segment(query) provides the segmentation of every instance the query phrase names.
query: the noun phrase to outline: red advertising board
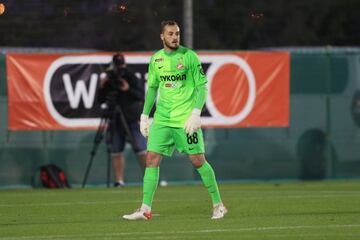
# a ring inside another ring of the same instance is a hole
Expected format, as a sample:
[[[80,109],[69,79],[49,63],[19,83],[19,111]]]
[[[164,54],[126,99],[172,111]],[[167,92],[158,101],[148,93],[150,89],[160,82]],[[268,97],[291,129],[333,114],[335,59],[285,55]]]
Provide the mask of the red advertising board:
[[[7,69],[9,125],[9,130],[53,130],[92,129],[98,126],[101,114],[100,104],[96,100],[96,92],[99,81],[99,77],[104,68],[111,60],[111,53],[87,54],[8,54],[6,58]],[[202,116],[203,127],[224,127],[228,128],[249,127],[284,127],[289,125],[289,93],[290,57],[287,52],[199,52],[199,57],[208,80],[208,86],[209,92]],[[126,61],[139,77],[146,80],[147,74],[147,65],[151,57],[150,53],[125,53]]]

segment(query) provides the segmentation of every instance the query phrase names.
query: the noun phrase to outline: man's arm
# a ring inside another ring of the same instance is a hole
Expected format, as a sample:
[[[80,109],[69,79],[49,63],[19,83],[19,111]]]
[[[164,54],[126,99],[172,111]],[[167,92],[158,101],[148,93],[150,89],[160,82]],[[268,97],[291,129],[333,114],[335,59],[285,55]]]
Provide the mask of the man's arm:
[[[149,64],[148,75],[148,79],[147,83],[148,87],[146,95],[144,104],[143,113],[141,114],[140,123],[140,130],[143,136],[146,137],[148,136],[149,132],[150,125],[149,120],[149,115],[156,99],[159,85],[157,79],[156,80],[156,75],[154,71],[153,63],[153,59],[152,57]]]
[[[197,109],[201,110],[203,107],[205,103],[207,95],[207,80],[200,61],[196,53],[195,52],[191,52],[191,69],[194,81],[195,81],[196,98],[194,108]]]
[[[200,119],[201,111],[205,103],[207,95],[207,89],[206,85],[207,81],[205,74],[203,70],[200,62],[197,56],[194,52],[191,52],[190,56],[191,68],[192,73],[195,84],[196,97],[194,106],[192,112],[190,116],[186,122],[184,127],[186,132],[187,133],[191,135],[198,130],[201,126],[201,121]]]
[[[156,87],[148,87],[148,89],[146,95],[144,104],[143,113],[145,115],[149,115],[153,106],[157,96],[158,88]]]
[[[196,87],[197,95],[196,94],[196,99],[194,107],[194,109],[199,109],[201,110],[205,104],[207,96],[208,91],[206,85],[204,84]]]

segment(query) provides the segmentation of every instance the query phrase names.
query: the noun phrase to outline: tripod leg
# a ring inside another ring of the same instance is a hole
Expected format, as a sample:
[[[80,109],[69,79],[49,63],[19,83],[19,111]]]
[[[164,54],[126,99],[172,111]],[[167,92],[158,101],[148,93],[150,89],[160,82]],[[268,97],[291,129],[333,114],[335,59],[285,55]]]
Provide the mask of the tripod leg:
[[[110,187],[111,165],[112,158],[111,157],[111,148],[110,143],[111,145],[111,136],[109,128],[109,125],[108,127],[105,135],[106,141],[107,155],[108,159],[107,166],[107,185],[108,189]],[[114,123],[109,123],[112,124]]]
[[[91,156],[84,176],[82,184],[82,188],[86,188],[85,187],[87,180],[92,164],[95,154],[96,156],[97,149],[103,138],[104,130],[106,129],[107,121],[108,121],[106,118],[102,117],[100,121],[100,122],[99,126],[95,135],[93,148],[91,152]]]
[[[83,180],[82,184],[82,188],[86,188],[85,187],[87,180],[89,172],[90,171],[94,156],[95,155],[92,155],[87,166],[87,167]]]

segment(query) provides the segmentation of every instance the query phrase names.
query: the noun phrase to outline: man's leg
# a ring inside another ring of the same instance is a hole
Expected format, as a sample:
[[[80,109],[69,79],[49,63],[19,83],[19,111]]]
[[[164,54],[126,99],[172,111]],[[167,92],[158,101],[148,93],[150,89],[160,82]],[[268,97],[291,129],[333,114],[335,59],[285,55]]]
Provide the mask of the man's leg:
[[[124,157],[122,153],[116,153],[112,154],[112,162],[114,171],[115,179],[115,186],[118,187],[124,186],[124,175],[125,161]]]
[[[204,184],[208,190],[209,194],[210,194],[213,205],[213,214],[212,219],[217,219],[221,218],[227,213],[227,209],[225,207],[222,202],[215,175],[214,171],[210,164],[205,160],[205,158],[204,154],[190,154],[189,157],[193,165],[197,170],[199,173]]]
[[[147,156],[146,152],[141,152],[143,153],[138,153],[137,156],[140,167],[143,172],[144,173],[146,166],[146,154]]]
[[[218,188],[218,187],[213,169],[209,163],[205,160],[204,154],[195,154],[193,155],[189,155],[189,157],[194,167],[196,168],[200,175],[203,182],[206,187],[207,188],[212,200],[212,202],[214,205],[222,202]]]
[[[143,182],[143,205],[146,205],[148,208],[148,210],[151,210],[152,203],[154,194],[157,188],[159,179],[159,167],[162,157],[160,154],[152,152],[148,152],[147,155],[145,172]]]
[[[107,144],[111,144],[111,155],[112,163],[115,179],[114,186],[117,187],[122,187],[125,185],[124,180],[125,158],[123,154],[123,152],[125,145],[125,136],[122,131],[123,131],[120,127],[116,118],[113,118],[110,122],[110,130],[109,128],[110,133],[109,138]]]
[[[151,218],[151,209],[152,205],[153,197],[158,185],[159,177],[159,166],[163,155],[167,156],[171,156],[174,150],[174,140],[172,134],[172,128],[166,126],[160,125],[153,123],[151,126],[147,144],[146,166],[144,175],[143,184],[143,201],[140,209],[132,214],[128,215],[124,215],[123,218],[129,220],[147,220]]]
[[[162,157],[160,154],[152,152],[148,152],[146,159],[146,165],[144,177],[143,182],[143,201],[141,207],[137,211],[132,214],[124,215],[123,218],[127,220],[149,220],[151,217],[151,210],[153,199],[153,197],[158,185],[159,175],[159,167]]]

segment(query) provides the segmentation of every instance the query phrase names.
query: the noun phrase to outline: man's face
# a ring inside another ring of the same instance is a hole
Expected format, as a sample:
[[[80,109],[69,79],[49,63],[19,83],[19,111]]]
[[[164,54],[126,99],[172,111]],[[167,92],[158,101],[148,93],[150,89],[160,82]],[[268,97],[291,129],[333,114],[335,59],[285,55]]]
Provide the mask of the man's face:
[[[163,32],[160,36],[163,42],[164,48],[167,50],[175,50],[179,47],[180,39],[180,30],[178,26],[176,25],[166,25]]]
[[[126,68],[126,64],[119,64],[115,65],[118,70],[121,70]]]

